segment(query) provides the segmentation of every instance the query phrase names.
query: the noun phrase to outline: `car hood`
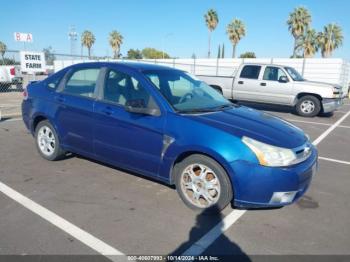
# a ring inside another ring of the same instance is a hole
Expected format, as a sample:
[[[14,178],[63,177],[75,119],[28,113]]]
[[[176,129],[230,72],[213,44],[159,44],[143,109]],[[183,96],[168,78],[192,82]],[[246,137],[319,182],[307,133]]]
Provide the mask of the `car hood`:
[[[274,146],[289,148],[295,148],[304,144],[307,140],[305,134],[301,129],[282,119],[274,116],[270,114],[242,106],[238,106],[231,109],[203,114],[189,115],[185,116],[191,119],[232,134],[239,137],[246,136]]]
[[[341,87],[340,85],[327,83],[323,82],[313,81],[304,80],[306,81],[295,81],[294,84],[299,85],[303,85],[301,86],[305,85],[310,86],[310,85],[318,87],[331,88],[336,87],[334,88],[340,89]]]

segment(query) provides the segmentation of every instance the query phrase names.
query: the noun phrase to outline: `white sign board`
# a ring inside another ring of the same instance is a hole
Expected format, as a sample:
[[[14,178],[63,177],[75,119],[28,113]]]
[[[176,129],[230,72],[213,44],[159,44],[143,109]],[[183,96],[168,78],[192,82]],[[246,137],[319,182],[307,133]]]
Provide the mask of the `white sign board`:
[[[16,42],[33,42],[33,37],[31,33],[25,33],[15,32],[14,34],[14,38]]]
[[[45,72],[46,70],[45,56],[43,52],[34,52],[26,51],[22,51],[20,52],[21,70],[22,72],[33,73],[41,72]]]

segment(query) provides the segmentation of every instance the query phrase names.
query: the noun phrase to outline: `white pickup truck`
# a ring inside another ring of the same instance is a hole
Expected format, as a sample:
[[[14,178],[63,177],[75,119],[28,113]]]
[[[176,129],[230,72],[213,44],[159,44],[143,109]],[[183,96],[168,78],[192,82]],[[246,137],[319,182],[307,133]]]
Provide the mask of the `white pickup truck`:
[[[342,98],[343,94],[341,86],[337,85],[305,80],[294,68],[286,66],[270,64],[242,64],[238,69],[235,77],[196,75],[199,79],[205,82],[223,94],[226,98],[239,101],[244,101],[282,105],[293,106],[299,115],[307,117],[312,117],[317,115],[321,112],[327,113],[335,110],[342,105]]]
[[[20,67],[15,65],[7,65],[9,66],[0,65],[0,91],[7,91],[11,86],[12,85],[17,85],[22,83],[22,79]]]

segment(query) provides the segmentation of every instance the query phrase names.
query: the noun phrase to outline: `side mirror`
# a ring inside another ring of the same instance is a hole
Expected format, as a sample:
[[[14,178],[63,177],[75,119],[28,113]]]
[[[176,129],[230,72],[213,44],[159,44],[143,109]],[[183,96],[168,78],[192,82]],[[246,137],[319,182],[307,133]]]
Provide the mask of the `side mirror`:
[[[280,76],[279,80],[277,80],[281,83],[285,83],[289,82],[288,78],[286,77],[288,76]]]
[[[125,109],[127,112],[139,114],[155,116],[160,116],[160,112],[159,108],[152,107],[146,106],[146,103],[144,99],[134,99],[136,100],[131,100],[127,101],[126,106],[125,104]]]
[[[131,106],[127,105],[129,106],[125,106],[125,110],[128,112],[138,114],[154,116],[160,116],[160,110],[158,109],[153,108],[135,107]]]

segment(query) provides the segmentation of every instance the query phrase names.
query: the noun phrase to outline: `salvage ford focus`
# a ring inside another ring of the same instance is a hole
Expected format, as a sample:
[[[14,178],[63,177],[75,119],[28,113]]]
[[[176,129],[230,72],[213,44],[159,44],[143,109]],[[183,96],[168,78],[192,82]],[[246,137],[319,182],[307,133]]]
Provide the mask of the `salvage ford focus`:
[[[247,208],[284,206],[292,203],[305,193],[315,172],[317,164],[317,151],[302,130],[283,120],[266,113],[233,104],[209,86],[184,71],[156,65],[137,63],[99,63],[73,64],[42,81],[30,83],[24,93],[25,97],[22,104],[22,114],[24,122],[35,138],[37,149],[41,156],[48,160],[59,160],[68,152],[78,154],[153,178],[175,186],[181,198],[187,206],[198,211],[215,209],[220,211],[231,202],[236,206]]]

